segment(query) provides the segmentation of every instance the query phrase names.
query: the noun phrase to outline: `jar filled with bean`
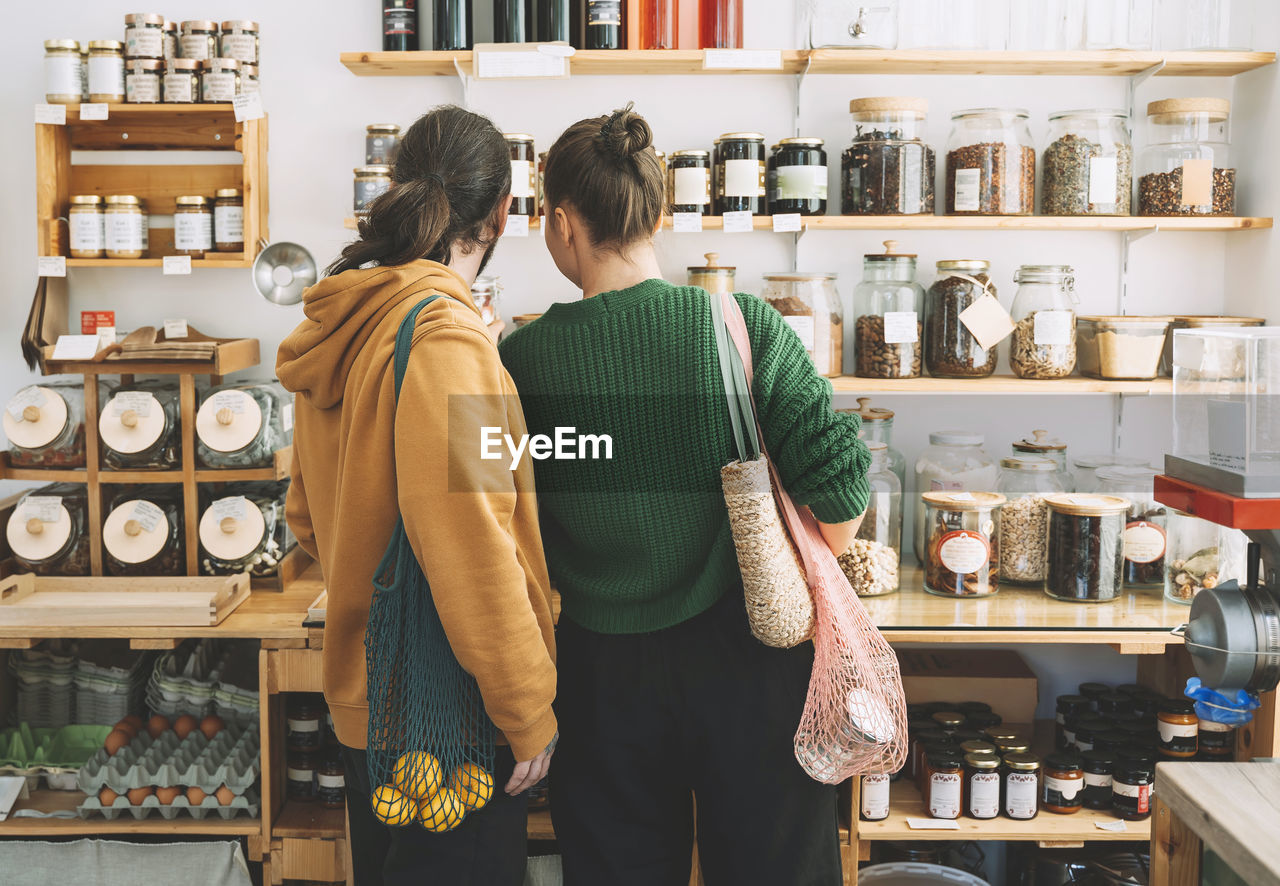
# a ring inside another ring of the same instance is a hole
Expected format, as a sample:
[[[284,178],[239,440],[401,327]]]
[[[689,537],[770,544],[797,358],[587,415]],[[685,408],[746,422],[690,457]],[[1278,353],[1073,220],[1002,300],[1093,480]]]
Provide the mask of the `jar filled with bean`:
[[[1028,126],[1029,113],[1021,109],[988,109],[961,110],[953,114],[946,164],[946,214],[1007,215],[1031,215],[1034,210],[1036,154]]]
[[[935,153],[923,140],[928,104],[927,99],[910,97],[873,97],[850,101],[850,112],[854,130],[852,144],[842,154],[842,214],[847,215],[895,215],[934,214]]]
[[[1061,378],[1071,375],[1076,365],[1075,320],[1075,297],[1073,269],[1064,265],[1022,265],[1013,277],[1018,286],[1011,313],[1016,326],[1012,335],[1010,366],[1017,377],[1042,379]]]
[[[1048,553],[1045,588],[1047,594],[1056,599],[1078,602],[1105,602],[1119,598],[1123,585],[1123,531],[1129,502],[1113,496],[1069,494],[1046,495],[1049,508]]]
[[[1167,512],[1164,505],[1154,499],[1154,478],[1158,471],[1144,466],[1113,466],[1099,469],[1095,473],[1099,492],[1124,498],[1130,503],[1124,533],[1125,585],[1133,587],[1158,587],[1163,586],[1165,567]]]
[[[796,333],[813,362],[818,374],[826,376],[840,376],[843,364],[843,311],[836,288],[836,274],[817,272],[778,272],[765,274],[761,298],[781,314],[785,323]]]
[[[851,304],[856,320],[847,330],[844,348],[845,371],[866,378],[917,378],[922,376],[924,289],[916,280],[916,254],[901,252],[897,241],[885,240],[885,252],[864,255],[863,278],[854,291]]]
[[[998,358],[998,346],[994,345],[989,349],[983,348],[961,320],[960,315],[984,295],[996,296],[996,288],[988,277],[990,262],[983,260],[948,260],[937,262],[937,278],[928,291],[926,302],[925,341],[925,365],[932,376],[949,378],[986,377],[994,372]]]
[[[923,494],[927,540],[925,568],[925,590],[936,595],[967,597],[991,595],[998,591],[999,551],[1000,547],[998,510],[1006,501],[1005,496],[992,492],[929,492]]]
[[[1051,460],[1035,456],[1013,456],[1002,459],[997,489],[1008,500],[1000,509],[1000,578],[1016,584],[1038,584],[1044,581],[1046,572],[1048,509],[1044,496],[1065,491],[1060,476]]]
[[[866,444],[872,458],[867,476],[871,497],[856,536],[848,549],[837,559],[858,596],[876,596],[897,591],[900,586],[900,560],[902,519],[900,482],[889,466],[887,444],[871,441]]]

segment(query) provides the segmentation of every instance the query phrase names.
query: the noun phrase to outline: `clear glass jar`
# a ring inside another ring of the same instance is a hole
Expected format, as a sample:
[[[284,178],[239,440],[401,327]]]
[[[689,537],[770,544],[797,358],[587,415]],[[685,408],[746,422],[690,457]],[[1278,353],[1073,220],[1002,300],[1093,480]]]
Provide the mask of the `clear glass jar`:
[[[126,14],[125,19],[125,59],[164,59],[164,29],[165,19],[161,14]]]
[[[899,591],[902,517],[901,505],[902,489],[900,481],[889,467],[887,444],[873,441],[866,444],[872,456],[867,478],[870,488],[870,499],[857,534],[849,549],[839,557],[839,561],[855,592],[860,596],[877,596]]]
[[[89,42],[89,57],[87,69],[88,87],[88,101],[98,103],[122,103],[125,99],[125,84],[124,45],[121,41],[105,40]]]
[[[200,572],[209,575],[223,575],[247,572],[254,576],[267,577],[277,574],[280,562],[296,542],[285,521],[285,501],[289,483],[281,482],[229,484],[214,491],[210,486],[203,489],[199,528],[200,550]]]
[[[1151,50],[1153,45],[1153,0],[1089,0],[1088,4],[1085,48],[1089,50]]]
[[[828,185],[827,156],[822,138],[799,137],[783,139],[774,146],[767,162],[766,187],[770,214],[799,214],[803,216],[825,215],[827,207]]]
[[[217,103],[232,102],[240,92],[240,60],[223,57],[203,61],[202,88],[202,95],[204,103]]]
[[[104,223],[103,198],[99,195],[72,195],[68,213],[69,235],[69,253],[71,258],[100,258],[104,256]]]
[[[1151,102],[1148,106],[1148,144],[1140,156],[1139,211],[1143,216],[1234,215],[1236,169],[1231,166],[1229,136],[1230,100],[1215,98],[1181,98]]]
[[[239,94],[246,95],[260,92],[260,85],[259,70],[258,66],[246,62],[242,62],[240,72]]]
[[[273,465],[275,452],[291,444],[293,431],[293,398],[277,381],[228,384],[213,388],[205,392],[196,416],[197,455],[201,464],[210,468],[242,468],[267,467]]]
[[[161,59],[136,59],[132,58],[125,61],[125,101],[129,103],[150,104],[163,102],[162,84],[166,63]]]
[[[1065,265],[1024,265],[1013,275],[1018,287],[1010,313],[1016,325],[1012,337],[1009,361],[1014,374],[1021,378],[1052,379],[1070,376],[1076,365],[1075,306],[1077,299],[1075,295],[1073,269]]]
[[[719,253],[711,252],[703,254],[707,261],[705,265],[687,267],[687,285],[700,287],[709,293],[724,293],[731,294],[735,292],[736,267],[719,265]]]
[[[999,590],[999,550],[1000,544],[998,510],[1005,502],[1004,496],[993,492],[927,492],[922,495],[925,511],[925,526],[927,538],[924,586],[929,593],[942,596],[971,597],[993,595]]]
[[[1122,110],[1095,109],[1057,112],[1049,116],[1049,144],[1042,157],[1042,214],[1055,216],[1130,215],[1131,204],[1133,152],[1129,134],[1127,114]]]
[[[1068,470],[1066,456],[1067,444],[1061,440],[1050,436],[1050,431],[1043,429],[1035,429],[1029,437],[1014,441],[1011,445],[1011,451],[1014,456],[1025,455],[1039,456],[1053,460],[1057,469],[1062,475],[1061,481],[1064,485],[1066,491],[1074,491],[1075,480]]]
[[[242,252],[244,248],[244,218],[243,195],[241,190],[232,188],[216,190],[213,211],[213,249],[218,252]]]
[[[953,112],[946,162],[946,213],[954,215],[1029,215],[1034,213],[1036,153],[1028,125],[1029,114],[1026,110],[985,108]]]
[[[396,124],[371,124],[366,126],[365,148],[367,165],[376,165],[389,166],[393,165],[399,142],[401,127]]]
[[[98,423],[102,464],[106,470],[163,470],[180,469],[182,461],[179,388],[176,380],[153,379],[118,386],[106,392]]]
[[[809,29],[809,47],[814,48],[831,48],[896,49],[898,42],[898,0],[883,0],[870,4],[856,0],[818,0],[811,7]]]
[[[782,314],[784,320],[795,332],[813,361],[818,374],[826,376],[840,376],[843,368],[843,311],[836,288],[837,275],[833,273],[803,272],[764,273],[764,286],[760,297]]]
[[[837,411],[856,414],[861,418],[861,428],[858,436],[869,444],[874,442],[886,444],[889,469],[897,476],[901,488],[905,488],[905,459],[901,452],[893,447],[892,442],[893,421],[895,413],[887,408],[871,406],[869,397],[860,397],[855,401],[859,404],[857,409],[842,409]]]
[[[1094,492],[1098,491],[1098,481],[1096,474],[1097,469],[1115,466],[1138,467],[1146,465],[1146,459],[1139,457],[1114,454],[1088,454],[1073,458],[1076,491],[1083,493]]]
[[[169,60],[162,82],[164,102],[172,104],[187,104],[200,103],[202,99],[202,77],[203,61],[195,59],[178,58]]]
[[[1167,548],[1164,586],[1166,598],[1174,602],[1190,605],[1201,589],[1214,587],[1232,578],[1243,579],[1243,575],[1234,572],[1232,558],[1224,556],[1224,529],[1218,525],[1172,508],[1167,518]]]
[[[927,99],[911,97],[876,97],[851,100],[849,105],[853,128],[853,142],[842,154],[842,214],[847,215],[892,215],[933,214],[935,193],[935,153],[923,139],[928,106]]]
[[[165,20],[162,26],[162,35],[163,57],[166,62],[170,61],[179,56],[178,37],[178,24],[172,21]]]
[[[113,195],[107,197],[104,213],[104,249],[106,258],[123,259],[133,259],[145,257],[147,251],[145,238],[146,222],[144,210],[138,197],[130,195]]]
[[[1172,317],[1144,316],[1081,316],[1077,318],[1077,350],[1080,373],[1088,377],[1108,379],[1154,379],[1157,375]]]
[[[915,487],[918,493],[939,492],[989,492],[997,488],[998,468],[996,461],[982,449],[985,439],[982,434],[953,430],[931,432],[929,436],[929,445],[916,461],[914,467]],[[918,560],[925,562],[925,509],[923,499],[917,497],[915,514],[914,551]]]
[[[1071,51],[1083,49],[1085,37],[1085,12],[1086,0],[1037,0],[1030,2],[1016,0],[1009,4],[1010,15],[1008,48],[1012,51]]]
[[[260,27],[257,22],[246,20],[230,20],[221,22],[220,55],[225,58],[230,58],[254,65],[260,65]]]
[[[1049,508],[1046,577],[1044,587],[1049,597],[1072,602],[1107,602],[1121,596],[1124,575],[1123,536],[1129,502],[1119,497],[1102,495],[1058,494],[1045,497]]]
[[[204,60],[219,57],[219,28],[217,22],[205,20],[190,20],[181,22],[180,26],[179,49],[180,57],[185,59]]]
[[[6,540],[14,560],[21,571],[47,576],[86,576],[90,574],[90,538],[88,528],[88,504],[86,488],[83,484],[59,483],[33,489],[22,498],[9,516],[6,528]]]
[[[213,249],[213,214],[209,199],[199,195],[177,196],[174,217],[174,254],[200,258]]]
[[[1034,456],[1013,456],[1002,459],[996,488],[1007,500],[1000,510],[1000,578],[1018,584],[1040,584],[1045,578],[1046,568],[1048,506],[1045,501],[1045,495],[1065,492],[1056,464],[1050,459]]]
[[[1165,50],[1249,50],[1255,45],[1253,27],[1253,0],[1160,0],[1158,18],[1158,48]]]
[[[1165,580],[1165,556],[1167,544],[1167,509],[1154,498],[1154,477],[1160,472],[1147,466],[1114,466],[1096,470],[1097,491],[1126,499],[1130,503],[1124,531],[1125,585],[1132,587],[1161,587]]]
[[[499,276],[481,276],[476,278],[471,287],[471,295],[484,323],[490,325],[501,319],[500,300],[503,289]]]
[[[76,104],[82,101],[81,83],[82,79],[82,60],[79,41],[73,40],[48,40],[44,42],[45,53],[44,57],[45,93],[46,102],[56,104]]]
[[[53,377],[21,389],[9,399],[0,418],[5,436],[9,440],[8,461],[12,467],[72,469],[85,467],[84,389],[82,379],[70,377]]]
[[[995,370],[998,358],[998,345],[985,350],[960,320],[960,314],[985,294],[997,297],[996,290],[989,277],[990,263],[984,260],[947,260],[937,262],[937,278],[928,290],[926,303],[925,344],[925,364],[931,376],[954,378],[990,376]]]
[[[856,321],[845,328],[844,356],[846,373],[869,378],[919,378],[922,374],[924,289],[916,280],[916,255],[899,252],[897,240],[885,240],[885,253],[864,255],[863,278],[853,292],[851,308]]]
[[[367,213],[368,205],[391,188],[391,168],[387,166],[365,166],[354,168],[354,195],[353,208],[355,213],[359,215]]]
[[[118,492],[107,509],[102,532],[104,563],[107,573],[117,576],[178,576],[186,574],[182,486],[164,484],[128,487]]]

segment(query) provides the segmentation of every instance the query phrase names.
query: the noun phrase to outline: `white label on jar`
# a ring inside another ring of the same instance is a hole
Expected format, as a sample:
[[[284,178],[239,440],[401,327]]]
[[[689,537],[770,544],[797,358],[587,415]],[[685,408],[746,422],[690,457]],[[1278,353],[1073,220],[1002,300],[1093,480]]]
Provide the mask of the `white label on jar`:
[[[1151,563],[1164,556],[1166,545],[1165,531],[1158,525],[1144,521],[1135,521],[1127,523],[1123,536],[1124,555],[1125,559],[1135,563]]]
[[[1157,720],[1157,727],[1161,742],[1167,744],[1178,738],[1191,738],[1198,737],[1198,724],[1176,724],[1167,722],[1163,720]]]
[[[104,247],[104,218],[102,212],[73,212],[69,214],[70,242],[70,247],[73,252],[101,252]]]
[[[194,103],[200,101],[200,97],[196,94],[195,83],[197,79],[187,72],[167,73],[163,81],[164,98],[167,103]]]
[[[958,212],[975,212],[980,210],[980,189],[981,169],[958,169],[955,174],[954,197],[954,210]]]
[[[124,86],[125,70],[123,58],[113,56],[105,56],[95,57],[91,56],[88,65],[89,94],[97,95],[123,96],[125,91]]]
[[[205,60],[212,57],[216,40],[211,34],[185,34],[180,38],[181,58]]]
[[[14,420],[19,422],[24,420],[24,411],[27,406],[42,406],[46,402],[46,398],[42,391],[36,386],[30,386],[21,390],[10,399],[6,407],[9,414]]]
[[[1113,780],[1112,775],[1103,773],[1095,773],[1085,772],[1084,777],[1084,783],[1086,787],[1111,787]]]
[[[282,429],[286,432],[293,430],[294,420],[294,405],[290,403],[284,405],[281,412],[282,418]]]
[[[81,62],[78,57],[70,55],[46,56],[44,63],[46,95],[73,96],[80,96],[82,79]]]
[[[159,525],[164,516],[163,510],[159,506],[149,501],[141,500],[136,502],[131,515],[131,519],[137,522],[145,532],[153,532]]]
[[[763,196],[761,163],[757,160],[732,159],[723,161],[723,174],[724,178],[723,195],[727,197],[735,197],[742,198]]]
[[[143,251],[149,250],[149,241],[150,217],[148,213],[143,212],[141,215],[141,232]]]
[[[511,160],[511,197],[516,198],[528,198],[534,196],[533,168],[531,161],[523,160]]]
[[[150,415],[152,405],[157,403],[156,399],[151,393],[143,391],[125,391],[116,394],[111,400],[111,415],[117,418],[123,416],[125,412],[133,412],[137,417],[145,418]]]
[[[159,75],[154,73],[131,73],[126,76],[126,103],[157,103],[161,101],[161,79]]]
[[[234,72],[211,71],[204,74],[203,79],[203,97],[205,102],[232,102],[236,94],[236,80],[238,75]]]
[[[772,199],[787,200],[826,200],[828,195],[827,180],[827,170],[825,166],[781,166],[776,168],[776,182]]]
[[[247,33],[228,33],[224,32],[221,36],[221,55],[225,58],[232,58],[253,64],[257,62],[257,38],[255,34]]]
[[[242,206],[229,206],[215,206],[213,213],[214,217],[214,239],[216,243],[243,243],[243,227],[244,211]]]
[[[710,170],[702,167],[686,167],[673,169],[674,193],[673,203],[679,205],[705,205],[710,203]]]
[[[130,58],[163,58],[164,48],[163,33],[160,28],[148,27],[132,27],[125,30],[126,44],[125,55]]]
[[[105,213],[104,220],[105,250],[109,252],[136,252],[143,250],[143,216],[136,212],[118,211]]]
[[[863,776],[861,791],[861,814],[864,819],[871,820],[881,820],[887,817],[889,812],[890,788],[890,777],[885,774]]]
[[[783,316],[784,321],[798,336],[804,348],[812,355],[815,345],[815,318],[811,315],[808,316]]]
[[[345,780],[343,775],[329,775],[318,773],[317,775],[318,787],[325,788],[336,789],[345,787]]]
[[[1068,747],[1073,747],[1076,743],[1075,733],[1068,728],[1064,728],[1063,733],[1065,742]]]
[[[1117,203],[1118,185],[1117,157],[1095,157],[1090,159],[1089,170],[1089,186],[1088,201],[1093,204],[1111,205]]]
[[[974,574],[988,565],[990,557],[989,543],[978,533],[967,530],[959,530],[944,534],[938,547],[940,561],[944,567],[956,574]]]
[[[1038,776],[1034,773],[1010,772],[1006,777],[1006,785],[1005,812],[1010,818],[1024,820],[1034,817],[1038,806]]]
[[[219,521],[226,518],[239,519],[244,519],[247,513],[247,499],[243,496],[231,496],[214,501],[210,508],[213,515]]]
[[[1114,795],[1138,800],[1138,812],[1148,812],[1150,795],[1154,792],[1151,785],[1131,785],[1115,779],[1112,786]]]
[[[1046,775],[1045,780],[1045,786],[1046,790],[1058,792],[1064,800],[1071,800],[1075,798],[1081,789],[1083,784],[1083,780],[1078,778],[1070,779],[1060,779]]]
[[[226,391],[213,394],[213,407],[215,412],[227,409],[233,414],[243,414],[246,410],[245,402],[247,395],[240,391]]]
[[[919,330],[916,311],[891,311],[884,314],[883,322],[885,343],[889,344],[908,343],[914,343],[918,341]]]
[[[1094,742],[1084,741],[1077,738],[1074,744],[1077,751],[1082,753],[1094,749]]]
[[[303,720],[287,719],[287,731],[304,733],[317,732],[319,729],[319,720]]]
[[[287,768],[287,781],[311,783],[312,779],[312,771],[308,770],[303,770]]]
[[[1073,311],[1051,310],[1043,310],[1035,313],[1033,323],[1034,329],[1033,333],[1034,345],[1041,346],[1070,345],[1074,337],[1074,315]]]
[[[1000,783],[1000,776],[998,772],[975,772],[969,779],[969,807],[968,811],[971,816],[984,819],[996,817],[999,813]]]
[[[22,519],[28,520],[33,518],[45,523],[55,523],[59,521],[62,508],[62,500],[60,496],[48,496],[30,495],[23,499],[22,508]]]
[[[929,812],[932,817],[936,818],[953,819],[959,817],[961,792],[962,776],[956,773],[935,773],[930,776],[930,799]]]
[[[1182,166],[1182,190],[1180,199],[1182,207],[1212,207],[1213,199],[1213,161],[1209,158],[1184,159]]]
[[[180,212],[174,214],[174,245],[177,250],[212,250],[212,218],[209,212],[203,211],[198,213]]]

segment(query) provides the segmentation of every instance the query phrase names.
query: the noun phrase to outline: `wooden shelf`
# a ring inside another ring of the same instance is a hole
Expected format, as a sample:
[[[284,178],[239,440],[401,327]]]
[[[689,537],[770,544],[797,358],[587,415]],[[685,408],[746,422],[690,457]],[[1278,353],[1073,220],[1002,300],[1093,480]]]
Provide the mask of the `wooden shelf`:
[[[71,361],[51,359],[55,347],[49,346],[44,349],[42,363],[45,375],[66,374],[79,374],[87,376],[150,375],[170,375],[191,376],[200,375],[223,376],[258,365],[260,352],[258,339],[235,339],[219,342],[212,359],[172,361],[166,360],[127,360],[110,357],[97,360]],[[96,424],[94,424],[86,445],[91,448],[96,444]]]
[[[570,59],[570,74],[584,76],[598,75],[779,74],[863,74],[1133,76],[1164,62],[1159,76],[1232,76],[1275,63],[1275,53],[1221,51],[1187,52],[1076,51],[1072,52],[1008,52],[897,50],[890,51],[823,49],[815,50],[782,50],[783,67],[779,71],[704,69],[702,50],[580,50]],[[341,63],[358,76],[455,76],[459,71],[472,74],[472,52],[341,52]]]
[[[1172,380],[1165,378],[1136,381],[1115,381],[1075,376],[1052,380],[1023,379],[1008,375],[995,375],[984,378],[953,379],[926,377],[911,379],[876,379],[851,376],[838,376],[829,379],[835,393],[877,393],[946,394],[950,393],[1043,395],[1048,394],[1091,394],[1098,393],[1147,395],[1172,394]]]
[[[529,811],[528,818],[528,840],[555,840],[555,835],[550,810]]]
[[[65,265],[69,268],[163,268],[163,258],[123,259],[80,259],[68,258]],[[191,264],[192,269],[243,269],[252,268],[253,259],[244,258],[242,253],[235,253],[236,258],[192,259]]]
[[[156,813],[136,821],[131,814],[124,814],[111,821],[97,814],[86,818],[43,818],[11,817],[0,823],[0,837],[21,837],[140,834],[241,836],[257,835],[261,832],[262,820],[239,815],[226,821],[214,813],[201,820],[181,813],[172,820],[166,820]],[[35,809],[45,812],[73,812],[85,797],[78,791],[33,790],[29,799],[16,801],[14,810]]]
[[[334,809],[326,808],[317,801],[309,802],[302,802],[295,800],[286,800],[282,810],[272,824],[272,834],[273,838],[288,837],[317,838],[345,838],[346,826],[345,808]]]

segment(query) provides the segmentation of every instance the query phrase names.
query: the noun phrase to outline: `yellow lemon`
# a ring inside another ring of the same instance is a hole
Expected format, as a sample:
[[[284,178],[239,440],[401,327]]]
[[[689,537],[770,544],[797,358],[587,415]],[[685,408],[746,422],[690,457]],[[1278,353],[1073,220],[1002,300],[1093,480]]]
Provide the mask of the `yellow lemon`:
[[[417,801],[425,801],[441,788],[442,781],[442,768],[438,759],[429,753],[418,751],[406,753],[399,757],[393,771],[393,784],[400,792]]]
[[[466,762],[452,773],[449,782],[449,787],[465,805],[468,810],[477,810],[484,807],[493,795],[493,780],[491,775],[483,768],[472,762]]]
[[[460,823],[465,813],[465,806],[459,798],[452,790],[446,788],[440,790],[430,799],[419,804],[419,819],[424,828],[430,831],[437,832],[449,831]]]
[[[372,795],[372,805],[375,816],[384,823],[393,826],[404,826],[409,824],[413,821],[417,809],[413,801],[391,785],[381,785],[375,789]]]

